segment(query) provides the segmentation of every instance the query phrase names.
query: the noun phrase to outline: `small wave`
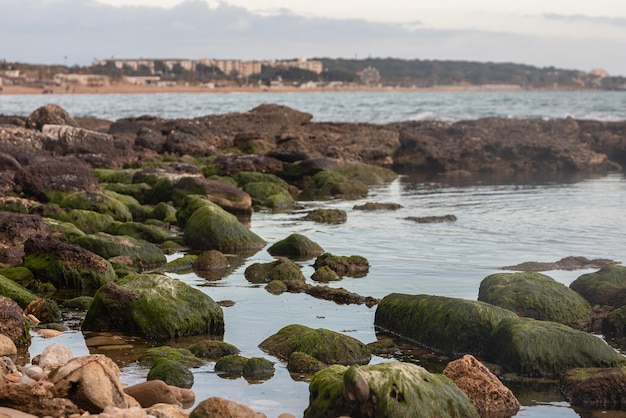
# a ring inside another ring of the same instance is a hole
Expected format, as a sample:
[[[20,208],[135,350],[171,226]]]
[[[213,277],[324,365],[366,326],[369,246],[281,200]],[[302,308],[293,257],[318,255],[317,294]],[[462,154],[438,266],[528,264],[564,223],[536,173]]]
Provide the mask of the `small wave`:
[[[420,112],[409,117],[409,120],[414,121],[432,120],[436,120],[438,119],[435,113],[433,112],[428,111],[424,112]]]

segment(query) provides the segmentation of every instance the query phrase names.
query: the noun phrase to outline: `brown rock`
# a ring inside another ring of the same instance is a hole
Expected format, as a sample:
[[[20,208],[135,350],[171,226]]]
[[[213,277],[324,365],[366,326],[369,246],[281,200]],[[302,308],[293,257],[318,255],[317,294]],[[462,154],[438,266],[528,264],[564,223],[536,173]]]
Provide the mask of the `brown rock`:
[[[41,381],[22,384],[18,383],[4,385],[0,390],[0,405],[38,416],[66,417],[75,414],[79,414],[79,407],[67,399],[58,399],[54,393],[54,385],[46,381]]]
[[[59,106],[55,104],[48,104],[41,107],[32,112],[26,119],[26,127],[32,129],[41,130],[43,126],[47,124],[66,125],[76,127],[79,125],[69,113]]]
[[[221,398],[213,397],[203,401],[190,413],[190,418],[259,418],[266,416],[263,414],[254,412],[252,409],[245,405],[241,404]]]
[[[50,233],[49,227],[43,221],[40,216],[34,215],[28,215],[16,213],[0,211],[0,247],[12,247],[22,245],[30,238],[39,235],[46,235]]]
[[[94,354],[89,356],[74,358],[65,365],[53,371],[48,378],[54,385],[54,392],[57,397],[68,398],[81,408],[92,413],[100,413],[108,406],[123,408],[128,408],[125,394],[119,379],[119,368],[112,360],[103,355]]]
[[[233,155],[235,154],[226,154],[224,155],[219,155],[216,162],[216,165],[221,175],[228,176],[242,171],[246,171],[264,173],[277,173],[283,170],[283,164],[280,160],[270,157],[253,154]]]
[[[13,300],[3,296],[0,296],[0,333],[10,338],[17,347],[26,346],[30,339],[29,335],[26,331],[22,308]]]
[[[467,395],[481,416],[482,417],[510,417],[516,414],[520,407],[520,404],[511,391],[486,367],[469,353],[462,358],[449,363],[442,373],[448,377]]]
[[[6,335],[0,334],[0,356],[11,356],[17,354],[17,349],[14,342],[8,337]]]
[[[143,408],[147,408],[157,404],[163,404],[182,405],[178,398],[172,386],[168,385],[161,380],[151,380],[143,383],[124,388],[124,392],[138,401]]]
[[[207,271],[217,269],[223,269],[229,266],[228,260],[224,254],[219,251],[215,250],[209,250],[201,253],[197,260],[193,263],[192,268],[197,271]]]
[[[157,404],[145,409],[146,413],[157,418],[189,418],[189,413],[179,406],[170,404],[165,404],[161,403]]]
[[[562,377],[560,383],[561,389],[566,399],[574,405],[592,409],[619,409],[623,410],[626,403],[626,387],[624,383],[626,380],[626,370],[622,367],[615,368],[573,369],[565,373]]]
[[[74,357],[72,352],[70,348],[64,345],[58,343],[54,343],[44,348],[39,358],[39,366],[43,368],[47,368],[49,369],[58,367],[66,364]]]

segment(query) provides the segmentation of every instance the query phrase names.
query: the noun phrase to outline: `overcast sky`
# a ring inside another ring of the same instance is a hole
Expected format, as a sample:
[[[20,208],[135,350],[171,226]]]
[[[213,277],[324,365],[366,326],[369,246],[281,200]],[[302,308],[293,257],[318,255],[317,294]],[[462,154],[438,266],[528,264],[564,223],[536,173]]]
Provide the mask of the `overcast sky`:
[[[626,75],[626,0],[449,0],[421,1],[399,0],[52,0],[0,0],[0,59],[11,61],[89,65],[93,59],[118,58],[197,58],[281,59],[307,57],[355,58],[378,57],[506,62],[584,70],[603,68],[613,75]]]

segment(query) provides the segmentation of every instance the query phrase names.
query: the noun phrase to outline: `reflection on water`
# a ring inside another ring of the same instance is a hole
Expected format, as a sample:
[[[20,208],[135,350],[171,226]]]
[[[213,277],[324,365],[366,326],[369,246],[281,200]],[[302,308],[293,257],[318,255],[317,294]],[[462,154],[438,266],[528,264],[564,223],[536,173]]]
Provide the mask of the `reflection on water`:
[[[504,267],[527,261],[553,262],[568,256],[584,256],[590,259],[607,258],[619,261],[626,259],[626,218],[622,215],[626,202],[626,181],[622,174],[591,177],[576,176],[504,178],[500,176],[471,177],[459,173],[455,176],[425,178],[405,175],[390,184],[373,188],[367,199],[303,202],[307,208],[318,207],[344,209],[349,215],[345,224],[329,225],[301,220],[302,214],[258,212],[251,218],[251,228],[270,245],[292,233],[301,233],[335,255],[358,255],[366,257],[370,264],[369,275],[361,278],[348,278],[327,284],[366,296],[381,298],[392,292],[441,295],[476,300],[481,279]],[[226,329],[224,340],[238,347],[246,357],[263,356],[276,363],[276,372],[273,378],[261,384],[250,384],[243,379],[225,380],[213,373],[212,362],[194,371],[195,383],[193,388],[199,401],[211,396],[219,396],[238,401],[272,417],[286,411],[300,417],[308,402],[308,384],[291,377],[283,363],[259,350],[258,344],[284,326],[295,323],[342,332],[368,343],[377,340],[373,326],[375,309],[360,305],[340,305],[301,294],[271,295],[261,286],[249,283],[242,273],[251,263],[273,261],[272,257],[264,250],[233,260],[230,271],[224,278],[207,280],[192,272],[168,273],[172,277],[199,288],[217,301],[231,300],[235,304],[224,308]],[[525,406],[517,416],[532,417],[574,417],[582,415],[564,402],[554,383],[545,385],[513,383],[512,388]],[[70,345],[76,356],[87,354],[82,333],[73,331],[49,341],[36,336],[30,349],[31,355],[39,354],[46,344],[58,341]],[[128,384],[141,382],[148,372],[132,360],[122,368],[122,380]],[[391,211],[364,211],[351,209],[367,202],[401,203],[402,208]],[[405,220],[411,216],[439,216],[455,214],[456,222],[420,224]],[[551,271],[546,274],[567,286],[580,275],[591,271]],[[428,361],[408,350],[402,358],[435,366],[439,359],[435,356]],[[297,261],[309,283],[314,260]],[[376,357],[374,361],[389,361]]]

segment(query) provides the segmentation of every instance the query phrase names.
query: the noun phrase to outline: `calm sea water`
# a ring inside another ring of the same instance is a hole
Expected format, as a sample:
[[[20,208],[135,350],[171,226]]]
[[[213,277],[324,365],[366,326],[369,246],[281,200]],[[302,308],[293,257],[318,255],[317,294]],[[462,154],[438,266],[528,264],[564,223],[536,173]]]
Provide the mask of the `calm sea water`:
[[[403,176],[389,184],[373,188],[366,199],[301,202],[306,210],[315,207],[346,209],[349,221],[340,225],[324,225],[301,220],[302,213],[254,213],[250,227],[270,244],[292,233],[300,233],[319,243],[326,251],[339,255],[359,254],[368,258],[372,269],[363,278],[346,278],[329,286],[342,287],[357,293],[380,298],[391,292],[424,293],[476,300],[480,281],[502,267],[526,261],[554,261],[570,255],[626,261],[626,178],[622,172],[607,175],[509,178],[490,177],[426,178]],[[384,122],[413,119],[434,118],[449,121],[487,116],[552,118],[568,116],[605,120],[626,120],[626,93],[349,93],[229,94],[128,96],[0,96],[0,114],[27,114],[43,103],[56,102],[76,116],[95,116],[111,119],[148,114],[170,117],[192,117],[206,114],[248,110],[261,103],[281,103],[313,114],[315,120]],[[249,284],[242,273],[250,263],[272,261],[265,249],[241,261],[226,278],[211,282],[192,273],[170,275],[205,290],[214,300],[233,300],[235,305],[224,309],[227,329],[223,340],[240,347],[243,356],[264,356],[277,363],[274,377],[263,383],[249,383],[243,379],[224,380],[213,373],[213,362],[194,371],[197,400],[220,396],[242,402],[272,418],[285,411],[300,417],[308,402],[308,383],[294,380],[281,362],[263,353],[257,345],[285,325],[296,323],[343,332],[369,344],[376,339],[373,324],[375,308],[339,305],[300,294],[271,295],[260,286]],[[581,415],[562,400],[555,384],[537,390],[527,386],[514,388],[524,406],[517,416],[532,417],[576,417]],[[53,341],[69,344],[77,355],[88,354],[81,332],[70,332],[54,340],[34,338],[30,350],[33,356]],[[372,201],[400,203],[403,207],[396,211],[367,212],[352,210],[354,205]],[[148,370],[134,362],[122,368],[122,380],[130,385],[145,380]],[[456,215],[457,222],[438,224],[419,224],[404,220],[408,216]],[[544,272],[565,285],[590,270]],[[313,273],[312,260],[299,262],[306,277]],[[373,362],[387,361],[376,357]]]

